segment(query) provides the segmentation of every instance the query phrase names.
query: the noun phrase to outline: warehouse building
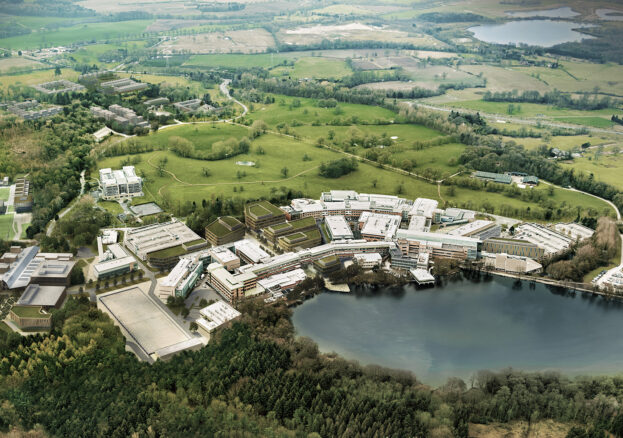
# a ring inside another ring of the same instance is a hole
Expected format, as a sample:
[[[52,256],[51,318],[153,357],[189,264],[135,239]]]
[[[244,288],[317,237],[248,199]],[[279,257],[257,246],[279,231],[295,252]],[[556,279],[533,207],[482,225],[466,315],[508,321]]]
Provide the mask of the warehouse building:
[[[275,245],[279,237],[285,236],[297,232],[303,232],[317,229],[316,219],[309,217],[273,225],[262,229],[262,234],[271,244]]]
[[[136,175],[134,166],[124,166],[122,170],[113,170],[109,168],[100,169],[99,174],[99,183],[102,199],[109,200],[114,200],[139,196],[143,196],[142,187],[142,179]]]
[[[497,254],[502,254],[502,253],[510,255],[528,257],[532,259],[538,259],[544,256],[545,250],[534,243],[520,239],[498,238],[489,238],[484,241],[483,244],[482,250],[488,253]]]
[[[205,239],[213,246],[218,246],[237,241],[244,238],[245,232],[244,224],[237,219],[231,216],[223,216],[214,221],[205,228]]]
[[[349,224],[346,220],[344,216],[326,216],[324,219],[325,227],[328,237],[331,241],[336,240],[347,240],[355,238]]]
[[[498,183],[503,184],[511,184],[512,180],[511,175],[505,174],[478,171],[474,173],[474,177],[486,181]]]
[[[571,246],[575,239],[536,223],[524,223],[515,228],[515,238],[529,241],[542,248],[544,248],[546,254],[554,254],[563,251]]]
[[[280,209],[267,201],[258,201],[260,202],[250,203],[245,205],[245,223],[248,228],[256,232],[263,228],[286,222],[286,214]]]

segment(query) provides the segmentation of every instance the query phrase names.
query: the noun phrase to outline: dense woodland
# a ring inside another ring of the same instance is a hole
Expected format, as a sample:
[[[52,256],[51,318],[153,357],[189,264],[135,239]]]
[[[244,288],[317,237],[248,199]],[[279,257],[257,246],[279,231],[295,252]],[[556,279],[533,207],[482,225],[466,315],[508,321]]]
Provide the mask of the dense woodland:
[[[410,373],[371,366],[363,367],[336,357],[319,355],[316,344],[306,338],[295,339],[287,308],[283,306],[268,307],[250,302],[243,305],[243,319],[224,330],[203,350],[179,355],[170,361],[147,365],[124,351],[124,340],[109,318],[91,306],[85,298],[71,301],[53,316],[54,330],[50,336],[0,339],[0,397],[5,400],[0,409],[0,428],[5,431],[15,426],[28,430],[39,424],[54,436],[211,436],[217,434],[244,436],[308,436],[467,437],[468,423],[555,420],[578,424],[575,434],[595,429],[601,438],[604,429],[623,437],[623,379],[613,377],[568,379],[556,374],[531,374],[511,371],[478,373],[467,383],[455,377],[435,391],[423,385]]]

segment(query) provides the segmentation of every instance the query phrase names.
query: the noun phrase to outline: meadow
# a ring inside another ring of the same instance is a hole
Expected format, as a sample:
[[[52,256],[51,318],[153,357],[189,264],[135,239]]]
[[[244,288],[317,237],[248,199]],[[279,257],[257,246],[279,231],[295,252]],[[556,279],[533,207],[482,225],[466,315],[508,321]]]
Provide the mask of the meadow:
[[[145,188],[146,197],[137,201],[152,200],[162,203],[166,201],[170,206],[220,196],[227,198],[254,199],[287,189],[300,190],[305,196],[317,197],[321,192],[337,188],[400,195],[408,198],[425,197],[459,203],[477,209],[486,202],[496,205],[509,205],[524,209],[533,205],[515,198],[507,198],[500,194],[475,191],[458,187],[454,197],[446,196],[447,188],[442,188],[443,199],[439,198],[438,189],[436,185],[367,163],[360,163],[357,171],[336,179],[327,179],[318,175],[318,166],[322,163],[343,157],[342,153],[316,147],[305,141],[300,141],[282,135],[266,134],[252,142],[250,153],[218,161],[204,161],[180,157],[167,150],[140,154],[141,160],[136,165],[138,172],[146,177]],[[594,198],[556,188],[552,201],[601,211],[608,205]],[[443,170],[444,165],[450,171],[446,158],[460,152],[461,145],[446,145],[425,150],[420,158],[422,166],[433,165]],[[167,135],[177,135],[189,138],[198,139],[205,128],[201,127],[197,133],[192,126],[169,128]],[[109,167],[117,168],[128,156],[101,159],[97,164],[99,168]],[[165,136],[161,133],[148,137],[149,141],[165,142]],[[166,157],[165,173],[157,171],[158,163]],[[236,165],[236,161],[251,161],[257,164],[253,167]],[[430,162],[432,150],[439,161]],[[284,166],[287,170],[285,177],[283,173]],[[536,190],[547,190],[544,186]]]
[[[594,178],[612,185],[616,187],[620,190],[623,190],[623,180],[622,176],[623,170],[623,156],[621,153],[615,154],[604,154],[595,160],[595,153],[591,153],[582,158],[577,158],[570,162],[563,162],[562,165],[594,175]]]
[[[212,144],[218,141],[226,140],[232,137],[238,139],[246,136],[250,136],[249,129],[245,127],[236,125],[221,123],[205,123],[201,124],[173,126],[160,130],[146,137],[138,138],[138,141],[142,143],[153,144],[163,148],[167,147],[171,137],[182,137],[192,142],[197,150],[210,150]]]
[[[35,49],[39,48],[71,45],[82,42],[89,42],[104,41],[125,38],[131,36],[137,36],[143,33],[152,20],[134,20],[134,21],[114,22],[88,23],[61,28],[54,30],[41,30],[29,34],[0,39],[0,47],[11,49]]]
[[[316,57],[306,57],[300,59],[295,62],[294,66],[280,66],[272,69],[271,74],[275,76],[288,76],[294,79],[314,78],[325,79],[340,79],[353,73],[344,60]]]

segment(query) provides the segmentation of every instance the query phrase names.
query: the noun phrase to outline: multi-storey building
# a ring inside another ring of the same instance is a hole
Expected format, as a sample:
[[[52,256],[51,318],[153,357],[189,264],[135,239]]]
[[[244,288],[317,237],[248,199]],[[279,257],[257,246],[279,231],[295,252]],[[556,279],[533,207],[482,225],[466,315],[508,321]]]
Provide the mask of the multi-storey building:
[[[496,254],[500,254],[504,253],[510,255],[528,257],[534,259],[540,259],[545,253],[545,249],[532,242],[526,240],[503,238],[489,238],[484,241],[482,249],[486,252]]]
[[[414,232],[410,230],[398,230],[396,237],[396,243],[404,256],[414,257],[422,253],[427,253],[433,258],[446,258],[460,260],[477,260],[480,256],[483,241],[473,238],[436,233],[424,232]]]
[[[237,219],[231,216],[223,216],[225,217],[220,217],[205,228],[205,236],[209,243],[214,246],[218,246],[237,241],[244,238],[245,232],[244,224],[243,224]]]
[[[267,201],[260,201],[245,205],[245,223],[249,229],[256,231],[274,225],[286,222],[286,214],[280,209]]]
[[[298,232],[303,232],[317,229],[316,220],[313,218],[309,217],[273,225],[272,225],[261,230],[266,240],[275,245],[278,238],[284,236]]]
[[[143,196],[142,187],[142,179],[136,175],[134,166],[124,166],[122,170],[111,170],[110,168],[100,169],[99,174],[99,183],[101,191],[101,195],[102,199],[114,199],[127,198],[139,196]]]

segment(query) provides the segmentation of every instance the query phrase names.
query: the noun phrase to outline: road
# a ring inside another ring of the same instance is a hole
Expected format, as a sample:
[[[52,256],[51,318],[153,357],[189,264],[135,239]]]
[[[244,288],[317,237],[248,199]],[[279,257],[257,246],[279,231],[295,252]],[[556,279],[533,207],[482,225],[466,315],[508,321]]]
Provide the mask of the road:
[[[411,102],[410,105],[427,109],[444,112],[459,111],[470,114],[474,114],[479,113],[482,118],[493,120],[500,120],[511,123],[534,126],[539,124],[545,126],[567,129],[576,129],[585,128],[590,132],[604,134],[608,134],[623,135],[623,131],[619,131],[611,129],[598,128],[585,126],[552,122],[547,120],[530,118],[519,118],[502,115],[486,113],[460,108],[451,108],[438,106],[416,102]]]
[[[84,193],[86,181],[85,178],[85,169],[80,174],[80,178],[81,188],[79,196],[64,210],[58,214],[59,219],[63,217],[70,212],[73,207],[77,204]],[[52,219],[49,223],[46,231],[46,235],[51,236],[53,231],[56,224],[56,220]]]

